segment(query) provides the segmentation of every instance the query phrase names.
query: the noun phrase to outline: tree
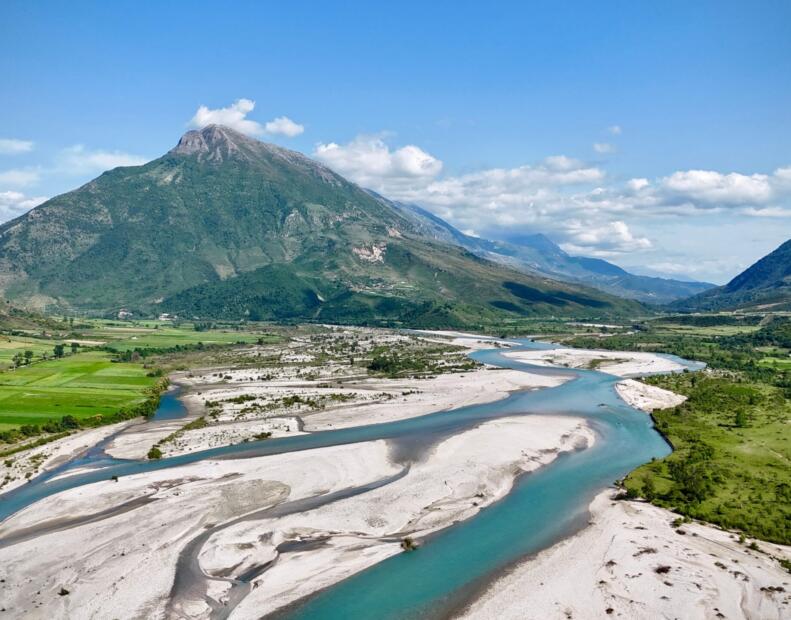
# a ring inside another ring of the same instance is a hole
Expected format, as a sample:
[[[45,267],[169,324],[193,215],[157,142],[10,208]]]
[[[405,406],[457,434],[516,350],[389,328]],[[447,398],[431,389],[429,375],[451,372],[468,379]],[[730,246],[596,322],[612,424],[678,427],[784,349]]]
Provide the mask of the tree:
[[[70,415],[66,415],[61,418],[61,424],[62,428],[69,429],[75,429],[79,428],[79,422],[74,416]]]
[[[54,356],[57,358],[62,358],[64,355],[64,346],[62,343],[54,346],[53,353],[54,351]]]
[[[748,416],[744,410],[738,410],[735,415],[735,426],[739,428],[743,428],[747,427],[748,423]]]
[[[30,364],[32,360],[34,354],[32,350],[26,350],[24,353],[24,357],[26,361],[26,364]]]
[[[70,345],[72,354],[78,353],[77,352],[78,350],[80,345],[76,342],[71,342],[71,344]]]
[[[653,477],[649,476],[645,478],[643,486],[643,496],[648,502],[653,501],[656,497],[656,490],[654,481]]]
[[[709,464],[708,459],[695,458],[695,454],[682,459],[670,461],[667,466],[670,476],[676,483],[678,490],[688,501],[698,503],[702,501],[711,493],[712,485],[710,478]]]

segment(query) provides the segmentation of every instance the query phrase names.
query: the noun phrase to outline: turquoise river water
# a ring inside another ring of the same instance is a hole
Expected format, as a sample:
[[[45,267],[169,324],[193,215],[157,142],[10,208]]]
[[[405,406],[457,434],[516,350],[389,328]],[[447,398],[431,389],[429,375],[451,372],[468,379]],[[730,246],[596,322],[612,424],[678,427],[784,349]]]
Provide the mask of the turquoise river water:
[[[481,362],[534,373],[565,376],[571,379],[557,387],[516,393],[501,401],[431,414],[412,419],[228,446],[156,461],[124,461],[104,456],[101,444],[77,460],[42,475],[0,497],[0,521],[39,500],[60,491],[117,476],[174,467],[206,459],[236,459],[387,438],[404,447],[416,449],[496,417],[538,414],[569,415],[584,418],[597,434],[592,448],[562,455],[551,464],[519,479],[510,494],[474,517],[428,538],[417,552],[399,554],[277,614],[281,617],[355,620],[447,617],[462,607],[493,576],[514,563],[573,533],[586,523],[588,505],[593,496],[636,467],[670,452],[669,446],[654,429],[650,417],[626,405],[613,389],[619,378],[597,371],[532,366],[504,357],[497,349],[474,352],[471,356]],[[175,394],[164,396],[156,417],[160,419],[177,417],[185,414]],[[525,349],[551,347],[543,343],[524,341],[519,344]],[[89,468],[82,473],[59,477],[66,469]],[[674,358],[693,371],[703,366]]]

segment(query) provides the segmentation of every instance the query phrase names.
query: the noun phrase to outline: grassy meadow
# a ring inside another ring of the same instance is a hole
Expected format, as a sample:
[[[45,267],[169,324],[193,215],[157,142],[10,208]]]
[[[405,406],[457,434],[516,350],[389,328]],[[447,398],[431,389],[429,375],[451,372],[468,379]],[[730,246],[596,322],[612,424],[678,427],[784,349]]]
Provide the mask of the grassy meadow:
[[[0,325],[0,433],[4,433],[3,441],[12,442],[44,432],[66,416],[71,417],[68,423],[88,426],[121,418],[149,406],[153,393],[162,380],[155,368],[157,364],[156,356],[164,353],[178,356],[190,351],[248,343],[278,341],[281,337],[255,325],[174,323],[170,321],[121,321],[64,319],[25,327]]]
[[[98,351],[91,351],[49,360],[0,373],[0,430],[6,430],[28,424],[41,424],[47,421],[67,416],[82,420],[100,415],[107,416],[144,401],[157,380],[141,364],[114,362],[110,354]]]
[[[161,349],[196,346],[199,342],[205,345],[224,345],[256,342],[262,335],[250,331],[225,328],[196,330],[194,324],[175,325],[164,322],[144,322],[130,325],[108,322],[97,322],[93,328],[80,331],[84,338],[104,342],[109,347],[118,351],[140,349]]]
[[[758,382],[736,381],[729,377],[687,374],[649,378],[646,382],[689,396],[687,402],[675,408],[654,412],[657,427],[672,441],[674,452],[666,458],[645,465],[629,475],[626,481],[627,490],[686,515],[742,531],[759,538],[785,544],[791,543],[791,436],[788,429],[791,418],[791,400],[785,398],[781,389]]]

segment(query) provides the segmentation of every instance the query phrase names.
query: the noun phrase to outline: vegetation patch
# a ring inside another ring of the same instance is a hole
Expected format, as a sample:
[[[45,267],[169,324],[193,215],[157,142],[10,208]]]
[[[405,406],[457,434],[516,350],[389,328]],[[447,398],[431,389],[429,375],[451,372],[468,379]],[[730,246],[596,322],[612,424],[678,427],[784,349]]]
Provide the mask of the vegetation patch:
[[[687,396],[687,400],[677,407],[653,412],[657,427],[672,443],[674,450],[669,456],[638,468],[625,479],[628,496],[641,497],[686,516],[714,523],[726,528],[740,530],[747,535],[783,544],[791,544],[791,438],[788,431],[791,420],[791,372],[783,362],[791,349],[791,321],[784,316],[738,317],[726,315],[719,324],[716,316],[676,317],[635,325],[633,333],[603,337],[585,336],[567,341],[575,346],[594,348],[659,351],[706,362],[710,368],[704,372],[650,377],[644,382]]]
[[[93,351],[51,360],[0,373],[0,439],[7,442],[19,439],[18,435],[31,436],[44,432],[58,432],[82,426],[94,426],[142,415],[150,415],[156,407],[158,396],[166,381],[161,378],[147,376],[147,370],[140,364],[114,363],[109,354]]]

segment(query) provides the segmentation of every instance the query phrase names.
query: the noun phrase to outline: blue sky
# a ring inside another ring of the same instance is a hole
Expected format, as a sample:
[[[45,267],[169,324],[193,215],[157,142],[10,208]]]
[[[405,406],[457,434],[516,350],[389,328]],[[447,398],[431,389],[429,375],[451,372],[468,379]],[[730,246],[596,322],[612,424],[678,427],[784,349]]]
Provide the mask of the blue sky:
[[[17,215],[44,198],[74,188],[109,166],[135,163],[162,155],[191,124],[228,118],[256,136],[316,156],[349,177],[393,197],[421,203],[466,231],[502,238],[525,232],[545,232],[572,253],[601,256],[633,269],[685,275],[722,283],[791,235],[791,2],[642,2],[398,3],[374,7],[372,3],[290,3],[112,2],[7,2],[0,12],[0,220]]]

